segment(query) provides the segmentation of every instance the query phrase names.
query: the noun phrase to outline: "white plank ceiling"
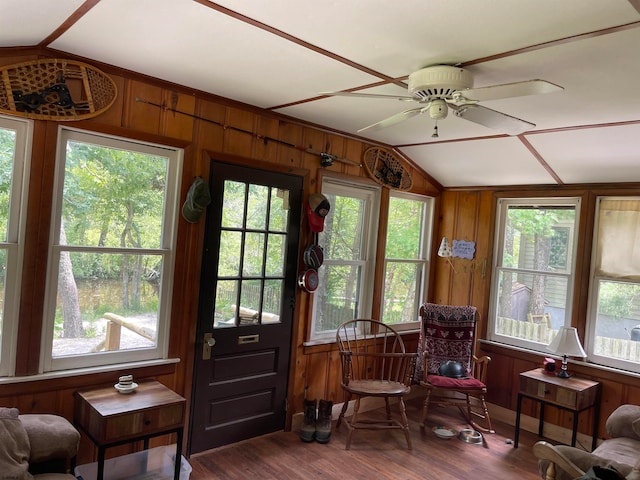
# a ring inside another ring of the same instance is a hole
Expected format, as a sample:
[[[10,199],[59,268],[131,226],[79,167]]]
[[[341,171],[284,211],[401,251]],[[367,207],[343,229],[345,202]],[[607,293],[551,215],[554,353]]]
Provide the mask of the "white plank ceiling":
[[[404,0],[398,3],[387,0],[173,0],[0,0],[0,48],[40,46],[57,55],[67,54],[129,70],[287,115],[393,148],[446,187],[623,182],[640,182],[640,0]],[[345,90],[407,96],[406,88],[397,84],[415,70],[437,64],[458,65],[473,73],[475,87],[542,78],[565,88],[552,94],[483,101],[482,105],[536,124],[524,134],[509,136],[452,115],[438,122],[439,138],[431,137],[435,123],[426,113],[381,130],[357,130],[418,104],[375,98],[320,96],[320,92]]]

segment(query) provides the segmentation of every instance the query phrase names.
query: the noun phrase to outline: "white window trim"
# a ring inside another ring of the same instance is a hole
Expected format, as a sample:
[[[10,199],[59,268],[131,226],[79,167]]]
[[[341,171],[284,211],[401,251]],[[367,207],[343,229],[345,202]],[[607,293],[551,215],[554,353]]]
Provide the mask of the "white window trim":
[[[2,356],[0,364],[0,376],[14,376],[17,347],[17,336],[24,250],[24,244],[28,196],[31,151],[33,132],[33,121],[0,115],[0,127],[16,131],[16,141],[14,155],[8,224],[6,248],[7,252],[7,264],[5,294],[0,351]]]
[[[625,281],[620,278],[613,278],[605,276],[596,276],[597,239],[598,233],[600,210],[600,204],[602,200],[612,198],[616,199],[635,200],[640,200],[637,196],[612,195],[610,196],[601,196],[597,197],[596,202],[593,235],[589,281],[588,303],[585,333],[584,346],[589,362],[607,367],[640,373],[640,365],[637,363],[617,358],[598,355],[594,353],[595,347],[595,335],[597,320],[597,302],[599,294],[599,284],[600,280]],[[630,282],[636,284],[639,282]]]
[[[167,358],[168,352],[169,333],[178,219],[178,201],[183,162],[183,149],[154,144],[61,126],[58,130],[58,138],[54,184],[52,216],[47,273],[47,280],[44,307],[43,330],[39,373],[80,368]],[[59,253],[62,249],[58,241],[60,228],[64,177],[64,163],[67,140],[75,140],[87,143],[99,143],[104,146],[122,149],[135,147],[136,151],[169,157],[167,169],[167,185],[165,193],[165,209],[162,230],[161,245],[159,249],[140,249],[84,247],[65,246],[65,250],[84,251],[98,251],[108,253],[163,254],[163,281],[159,299],[157,341],[156,348],[107,352],[52,358],[53,335],[55,315],[59,262]]]
[[[322,191],[326,192],[327,188],[331,189],[330,193],[364,199],[365,203],[363,234],[363,250],[361,260],[353,261],[343,261],[333,262],[329,259],[325,259],[324,265],[338,264],[343,265],[351,264],[356,265],[362,265],[362,280],[359,295],[359,317],[366,318],[371,317],[372,307],[376,256],[377,235],[369,235],[373,227],[379,223],[380,200],[381,187],[374,185],[361,183],[325,176],[322,183]],[[335,342],[336,329],[315,333],[317,306],[314,295],[312,310],[312,317],[310,335],[310,340],[307,345],[311,344]],[[358,192],[358,195],[354,195],[354,190]]]
[[[434,206],[435,202],[433,197],[398,191],[390,191],[390,197],[424,202],[425,206],[422,220],[423,228],[421,234],[420,259],[387,259],[385,250],[384,265],[384,271],[382,281],[385,281],[388,262],[423,264],[422,276],[417,283],[415,292],[417,301],[416,315],[415,322],[389,324],[397,331],[420,330],[419,306],[427,299],[429,283],[430,261],[434,213]],[[384,297],[381,303],[381,308],[384,308]],[[384,318],[384,312],[381,310],[381,317]],[[386,227],[389,228],[389,222]]]
[[[577,197],[536,197],[534,198],[499,198],[497,204],[497,209],[491,285],[490,290],[490,299],[488,329],[487,335],[488,340],[529,350],[545,353],[549,353],[546,349],[546,344],[526,340],[496,333],[497,308],[499,287],[499,270],[524,271],[528,270],[499,267],[502,263],[502,257],[504,250],[504,229],[506,225],[506,216],[508,207],[514,205],[534,206],[555,205],[573,205],[575,209],[575,227],[572,239],[572,265],[569,274],[562,274],[551,272],[543,272],[548,276],[560,276],[567,279],[567,298],[564,326],[570,326],[573,306],[572,302],[575,285],[575,274],[577,259],[577,247],[579,235],[581,199]]]

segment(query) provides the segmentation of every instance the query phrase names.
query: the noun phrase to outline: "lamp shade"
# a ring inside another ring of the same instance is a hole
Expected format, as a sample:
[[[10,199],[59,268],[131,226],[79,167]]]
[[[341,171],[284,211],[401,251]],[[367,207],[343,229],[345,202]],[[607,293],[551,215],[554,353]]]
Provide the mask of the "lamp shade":
[[[567,356],[586,357],[587,355],[582,346],[578,337],[577,330],[575,327],[561,327],[556,336],[547,348],[550,351],[559,355]]]
[[[451,247],[447,238],[448,237],[443,237],[438,251],[438,256],[443,257],[451,257],[452,255]]]

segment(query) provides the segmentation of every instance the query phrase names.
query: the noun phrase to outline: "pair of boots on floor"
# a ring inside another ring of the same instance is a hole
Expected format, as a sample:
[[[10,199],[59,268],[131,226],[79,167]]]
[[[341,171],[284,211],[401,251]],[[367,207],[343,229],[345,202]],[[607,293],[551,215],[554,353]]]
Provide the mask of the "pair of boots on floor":
[[[304,399],[304,419],[300,435],[302,441],[311,442],[314,440],[320,443],[328,443],[331,435],[332,413],[333,402],[328,400],[310,400]]]

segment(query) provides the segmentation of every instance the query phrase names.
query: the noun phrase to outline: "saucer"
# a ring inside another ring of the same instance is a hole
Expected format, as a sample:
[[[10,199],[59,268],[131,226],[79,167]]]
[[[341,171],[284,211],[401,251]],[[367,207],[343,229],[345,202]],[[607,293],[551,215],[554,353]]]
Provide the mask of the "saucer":
[[[114,387],[119,393],[123,394],[127,394],[131,393],[137,389],[138,385],[138,384],[134,382],[129,386],[122,386],[118,383],[115,384]]]
[[[457,432],[455,429],[444,426],[435,426],[432,430],[436,436],[437,436],[442,439],[450,439],[456,436]]]

